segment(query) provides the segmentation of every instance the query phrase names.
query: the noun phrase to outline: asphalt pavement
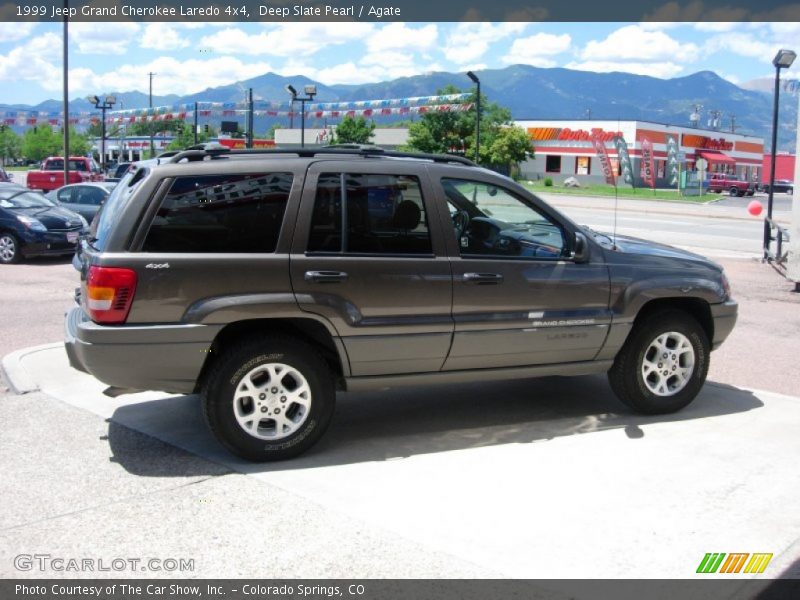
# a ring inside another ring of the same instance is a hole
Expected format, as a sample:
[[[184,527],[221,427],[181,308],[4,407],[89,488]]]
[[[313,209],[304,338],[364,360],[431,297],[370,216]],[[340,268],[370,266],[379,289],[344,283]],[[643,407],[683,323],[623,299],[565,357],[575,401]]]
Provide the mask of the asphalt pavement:
[[[692,578],[706,552],[766,552],[775,554],[763,577],[800,577],[800,476],[797,471],[800,373],[794,361],[800,325],[800,296],[773,270],[745,252],[719,258],[729,272],[741,317],[729,340],[712,355],[709,382],[694,403],[676,415],[646,418],[629,413],[613,396],[603,376],[563,378],[340,395],[334,421],[324,439],[308,454],[283,464],[253,465],[229,456],[211,437],[201,417],[198,397],[148,393],[107,397],[98,381],[69,367],[60,344],[60,306],[67,303],[75,280],[68,264],[44,262],[12,266],[0,290],[26,318],[38,312],[47,325],[31,338],[7,337],[22,326],[6,316],[0,328],[3,366],[17,390],[0,391],[0,471],[0,541],[0,577],[66,576],[56,571],[18,571],[13,558],[21,553],[110,559],[121,557],[194,559],[193,568],[178,572],[113,572],[120,577],[331,577]],[[691,215],[747,220],[740,207],[619,203],[627,214]],[[552,202],[568,210],[614,210],[606,199],[557,199]],[[102,577],[102,573],[68,573],[68,577]]]

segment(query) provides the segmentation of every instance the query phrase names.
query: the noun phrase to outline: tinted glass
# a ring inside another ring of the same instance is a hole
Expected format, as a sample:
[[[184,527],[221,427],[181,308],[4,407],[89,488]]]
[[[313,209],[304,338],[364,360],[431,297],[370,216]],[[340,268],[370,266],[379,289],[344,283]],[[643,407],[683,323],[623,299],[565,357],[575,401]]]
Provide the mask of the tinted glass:
[[[431,254],[432,250],[427,217],[419,181],[416,177],[401,175],[367,174],[347,174],[343,176],[329,173],[320,176],[312,221],[308,250],[315,251],[378,254]],[[343,219],[342,210],[343,198],[346,209]],[[347,233],[343,239],[342,230]]]
[[[264,174],[224,175],[180,177],[175,180],[151,224],[142,249],[147,252],[214,253],[265,253],[274,252],[294,176],[289,173]]]
[[[74,203],[85,205],[97,206],[101,205],[104,200],[109,194],[107,190],[97,187],[80,187],[76,191]]]
[[[449,206],[455,232],[462,256],[473,255],[503,257],[560,258],[565,252],[564,236],[561,226],[508,190],[485,183],[452,179],[443,179],[442,184]]]
[[[146,169],[141,169],[136,172],[129,172],[118,184],[100,210],[97,217],[92,221],[91,238],[91,244],[99,250],[103,250],[109,235],[132,195],[146,175]]]

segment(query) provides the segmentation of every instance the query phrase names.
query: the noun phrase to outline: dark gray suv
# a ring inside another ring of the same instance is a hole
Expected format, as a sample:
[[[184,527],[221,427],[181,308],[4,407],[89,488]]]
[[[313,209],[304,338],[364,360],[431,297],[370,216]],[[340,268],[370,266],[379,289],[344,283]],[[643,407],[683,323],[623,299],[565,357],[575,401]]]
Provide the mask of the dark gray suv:
[[[66,318],[66,347],[73,366],[116,388],[202,394],[205,417],[218,440],[233,453],[256,462],[294,457],[320,439],[333,416],[336,390],[380,390],[388,387],[607,372],[614,392],[630,407],[649,414],[676,411],[691,402],[705,382],[711,350],[721,345],[735,324],[737,309],[722,268],[698,255],[635,239],[608,236],[580,227],[514,182],[459,157],[382,152],[374,149],[237,152],[197,148],[128,172],[111,195],[77,254],[82,276],[77,305]]]

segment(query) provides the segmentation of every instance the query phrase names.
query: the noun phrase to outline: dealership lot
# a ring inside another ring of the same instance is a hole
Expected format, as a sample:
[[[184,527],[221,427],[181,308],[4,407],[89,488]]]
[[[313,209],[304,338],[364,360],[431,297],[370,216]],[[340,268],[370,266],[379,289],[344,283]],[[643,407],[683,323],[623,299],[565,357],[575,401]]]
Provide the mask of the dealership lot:
[[[764,577],[798,574],[800,528],[797,468],[800,403],[790,395],[800,388],[800,375],[793,362],[800,325],[796,314],[800,300],[774,271],[744,253],[720,249],[716,258],[726,266],[740,307],[740,322],[725,345],[713,355],[709,383],[691,407],[673,416],[648,418],[630,414],[613,397],[603,376],[339,395],[336,417],[326,438],[309,454],[290,462],[267,465],[246,464],[225,453],[206,432],[196,397],[141,394],[107,398],[100,383],[69,368],[58,343],[7,359],[16,382],[27,382],[38,391],[0,396],[0,416],[5,422],[0,465],[3,470],[0,572],[5,577],[42,575],[14,569],[14,557],[20,553],[99,557],[129,556],[195,558],[195,570],[180,575],[207,577],[692,577],[705,552],[770,552],[775,555]],[[59,340],[62,315],[77,279],[67,261],[48,260],[4,269],[1,354]]]

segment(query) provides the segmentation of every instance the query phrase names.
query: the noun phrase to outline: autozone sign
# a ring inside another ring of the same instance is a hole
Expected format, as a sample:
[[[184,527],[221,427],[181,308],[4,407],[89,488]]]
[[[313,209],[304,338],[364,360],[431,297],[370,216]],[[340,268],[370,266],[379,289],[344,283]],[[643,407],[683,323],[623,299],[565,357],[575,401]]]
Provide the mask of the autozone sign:
[[[717,139],[694,134],[682,134],[682,145],[686,147],[719,150],[733,150],[734,144],[722,138]]]
[[[615,136],[623,137],[622,133],[618,131],[609,132],[599,128],[594,128],[589,131],[582,129],[536,127],[531,127],[526,130],[533,141],[591,141],[594,135],[603,142],[611,142]]]

